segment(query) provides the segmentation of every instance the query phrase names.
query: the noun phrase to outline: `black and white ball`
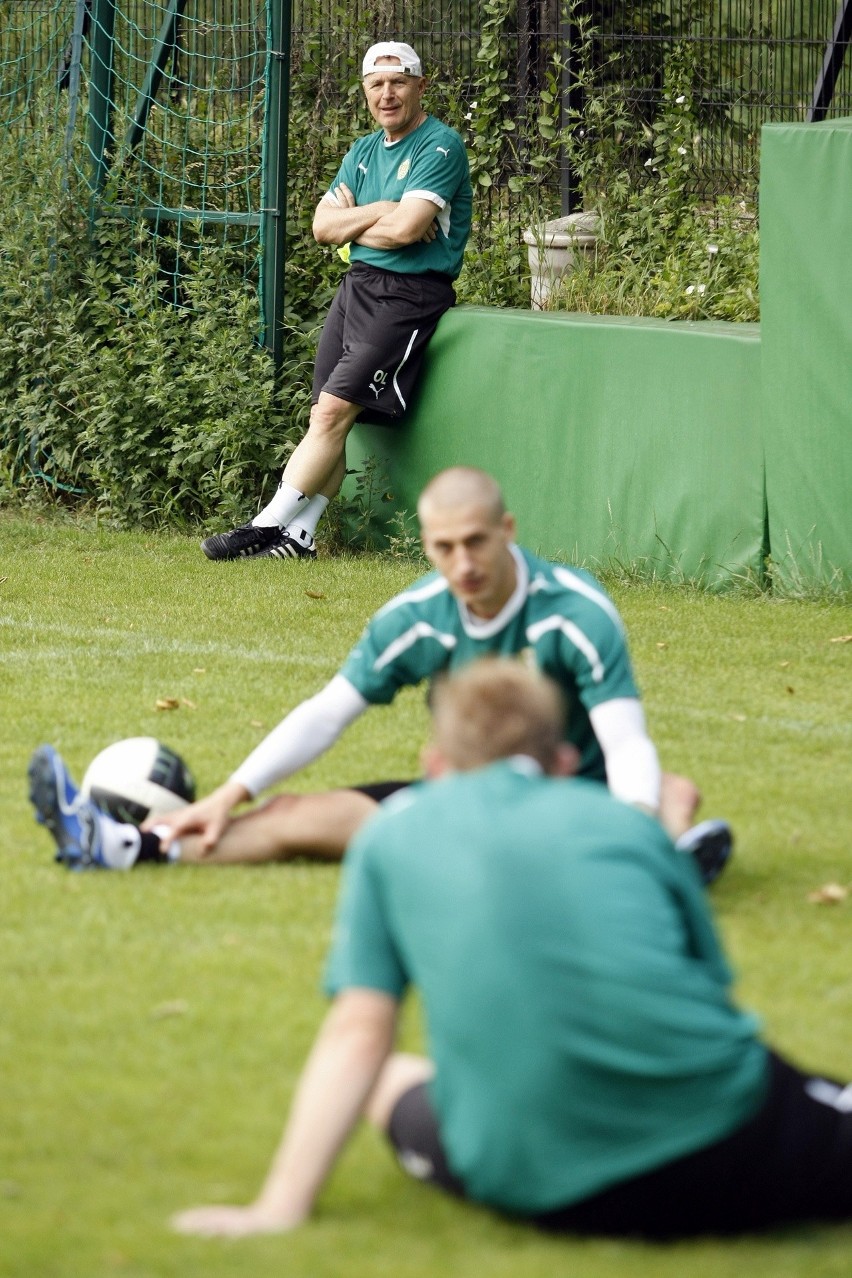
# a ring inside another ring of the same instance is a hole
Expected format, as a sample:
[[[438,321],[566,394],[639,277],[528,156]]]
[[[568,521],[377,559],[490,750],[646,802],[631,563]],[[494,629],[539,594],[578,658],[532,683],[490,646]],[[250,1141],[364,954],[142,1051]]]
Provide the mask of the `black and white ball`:
[[[175,751],[153,737],[135,737],[118,741],[105,748],[91,762],[83,779],[81,789],[84,796],[89,797],[104,811],[119,821],[140,824],[150,816],[158,816],[185,806],[195,799],[195,783],[186,763]]]

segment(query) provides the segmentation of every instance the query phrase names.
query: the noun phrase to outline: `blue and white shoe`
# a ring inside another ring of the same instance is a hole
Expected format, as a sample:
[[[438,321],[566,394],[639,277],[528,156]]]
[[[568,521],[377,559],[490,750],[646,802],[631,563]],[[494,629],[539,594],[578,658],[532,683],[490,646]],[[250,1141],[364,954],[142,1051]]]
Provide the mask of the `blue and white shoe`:
[[[28,769],[30,800],[34,807],[37,821],[45,826],[53,837],[57,847],[56,860],[71,869],[80,870],[104,866],[101,848],[101,815],[94,804],[81,796],[59,754],[52,746],[43,745],[33,753]]]
[[[696,863],[704,885],[708,886],[718,878],[727,864],[733,852],[733,833],[727,822],[717,819],[703,821],[692,827],[677,839],[675,846],[680,851],[691,856]]]

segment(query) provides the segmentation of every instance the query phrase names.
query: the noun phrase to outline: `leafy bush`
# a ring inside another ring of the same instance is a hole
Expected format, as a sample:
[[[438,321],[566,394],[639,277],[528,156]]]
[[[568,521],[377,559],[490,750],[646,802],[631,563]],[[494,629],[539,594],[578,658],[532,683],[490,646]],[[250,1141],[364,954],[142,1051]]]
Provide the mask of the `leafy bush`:
[[[585,205],[599,214],[597,257],[568,276],[549,302],[551,308],[605,314],[640,315],[679,319],[711,319],[754,321],[759,318],[758,283],[758,236],[756,210],[747,199],[723,195],[708,206],[699,201],[697,174],[707,141],[702,126],[699,87],[702,75],[693,46],[679,43],[667,61],[661,106],[652,122],[641,119],[627,103],[620,88],[599,85],[587,55],[583,106],[575,110],[562,137],[569,161],[582,186]],[[593,33],[584,27],[587,53]]]
[[[370,126],[353,65],[351,93],[341,97],[317,48],[307,41],[291,80],[289,196],[284,364],[277,374],[257,339],[261,331],[256,245],[214,238],[199,225],[177,224],[170,239],[118,212],[131,198],[118,171],[93,227],[80,157],[66,155],[69,140],[53,86],[33,105],[31,134],[23,154],[11,133],[0,136],[0,291],[5,319],[0,335],[0,493],[86,501],[118,523],[234,524],[252,515],[307,423],[316,335],[343,269],[336,251],[317,247],[310,232],[313,209],[353,137]],[[664,105],[651,119],[623,99],[609,54],[592,56],[596,36],[581,3],[576,10],[582,102],[560,130],[561,64],[554,59],[535,99],[521,107],[511,95],[508,59],[515,13],[514,0],[485,0],[474,73],[465,85],[437,74],[429,85],[428,108],[461,132],[469,148],[474,189],[474,223],[457,292],[460,303],[527,307],[530,295],[522,230],[554,215],[545,208],[558,174],[562,146],[602,224],[595,266],[577,270],[551,304],[573,310],[686,318],[757,319],[757,231],[752,209],[732,197],[702,208],[693,181],[705,146],[702,75],[693,46],[674,42],[665,69]],[[339,538],[347,545],[365,523],[373,477],[366,477],[350,511],[340,511]],[[242,117],[230,125],[258,148],[262,112],[248,99]],[[147,158],[152,164],[161,139],[149,138]]]
[[[247,517],[289,453],[309,411],[314,334],[299,327],[290,332],[287,360],[277,387],[271,359],[256,341],[261,321],[255,289],[243,279],[226,246],[205,243],[199,231],[195,250],[154,238],[122,217],[102,215],[91,233],[84,200],[44,152],[23,166],[19,182],[8,183],[0,196],[0,291],[5,309],[0,348],[0,481],[7,492],[46,492],[83,498],[121,523],[188,523],[217,514],[229,522]],[[180,255],[179,288],[175,294],[174,255]]]

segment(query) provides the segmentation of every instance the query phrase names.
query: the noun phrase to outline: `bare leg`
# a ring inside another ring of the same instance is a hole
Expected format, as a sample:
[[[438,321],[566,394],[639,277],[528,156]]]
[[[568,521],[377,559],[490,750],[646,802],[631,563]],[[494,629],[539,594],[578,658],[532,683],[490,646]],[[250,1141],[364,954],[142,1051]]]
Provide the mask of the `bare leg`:
[[[345,445],[348,434],[362,407],[322,391],[317,403],[312,406],[308,431],[293,452],[284,470],[282,478],[289,485],[310,496],[320,493],[330,498],[337,494],[345,472]]]
[[[433,1062],[425,1057],[408,1053],[394,1053],[387,1060],[366,1105],[365,1114],[368,1120],[383,1133],[387,1131],[392,1112],[401,1096],[410,1089],[434,1077],[435,1069]]]
[[[207,864],[258,864],[300,857],[327,860],[341,860],[349,840],[378,806],[374,800],[356,790],[338,790],[305,795],[283,794],[233,819],[212,851],[203,854],[198,836],[184,836],[181,840],[181,860],[186,863]]]
[[[321,491],[321,495],[331,500],[336,496],[339,491],[345,477],[346,469],[345,450],[336,468],[328,482]]]
[[[693,782],[682,776],[666,772],[662,774],[659,819],[671,839],[675,841],[693,825],[695,814],[701,800],[701,794]]]

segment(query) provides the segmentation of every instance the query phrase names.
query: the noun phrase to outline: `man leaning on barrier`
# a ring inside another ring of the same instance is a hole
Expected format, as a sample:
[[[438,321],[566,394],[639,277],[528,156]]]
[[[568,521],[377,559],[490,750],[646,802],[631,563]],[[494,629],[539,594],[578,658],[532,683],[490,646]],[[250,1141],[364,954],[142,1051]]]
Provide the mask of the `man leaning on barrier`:
[[[320,244],[347,245],[351,265],[337,291],[322,330],[314,372],[309,430],[291,456],[272,500],[249,524],[206,538],[201,547],[210,560],[229,560],[246,557],[313,558],[316,526],[345,477],[345,443],[351,427],[365,407],[391,423],[405,413],[426,347],[443,313],[455,303],[453,281],[459,274],[471,223],[472,197],[466,150],[461,136],[422,108],[426,84],[418,54],[406,43],[387,41],[373,45],[362,60],[363,89],[369,111],[380,129],[356,141],[314,213],[313,234]]]

